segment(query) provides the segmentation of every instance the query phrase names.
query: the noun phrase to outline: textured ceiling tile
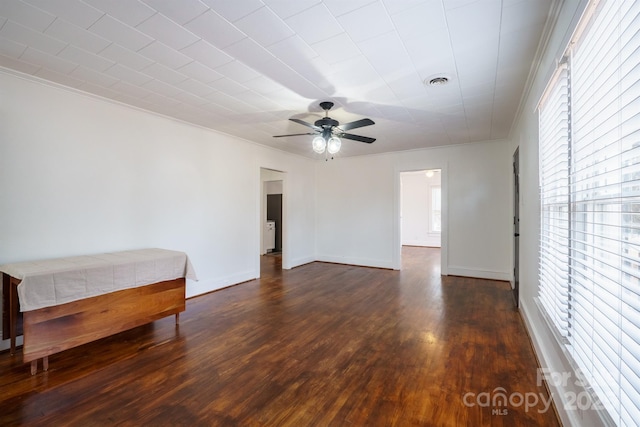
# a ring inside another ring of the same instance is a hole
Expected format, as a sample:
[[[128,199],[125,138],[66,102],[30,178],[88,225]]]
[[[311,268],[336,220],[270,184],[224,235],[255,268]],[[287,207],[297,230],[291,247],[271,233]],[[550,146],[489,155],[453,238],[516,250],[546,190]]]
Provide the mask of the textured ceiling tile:
[[[124,66],[120,64],[117,64],[112,67],[104,71],[104,73],[123,81],[136,85],[142,85],[152,79],[149,76]]]
[[[395,28],[383,5],[378,2],[374,2],[338,17],[338,21],[349,35],[356,43],[365,40],[393,31]]]
[[[243,85],[259,94],[264,95],[268,95],[275,92],[282,90],[282,86],[272,80],[264,76],[260,76],[256,78],[248,81],[243,82]]]
[[[34,75],[46,80],[54,82],[60,84],[64,86],[75,88],[80,88],[84,83],[83,81],[75,78],[67,74],[58,72],[51,69],[40,68]]]
[[[79,66],[72,71],[69,75],[80,80],[105,87],[109,87],[118,82],[119,80],[115,78],[83,66]]]
[[[76,64],[82,64],[87,67],[97,71],[103,71],[115,64],[114,62],[103,57],[68,44],[57,56]]]
[[[146,4],[177,23],[183,25],[206,11],[208,7],[198,0],[143,0]]]
[[[80,0],[26,0],[31,4],[52,14],[62,19],[72,23],[84,29],[86,29],[98,20],[104,13]]]
[[[294,35],[290,27],[279,17],[267,7],[263,7],[238,20],[234,24],[247,35],[255,40],[259,44],[266,47]]]
[[[134,70],[140,70],[152,64],[154,61],[138,54],[128,49],[114,43],[109,46],[99,53],[99,55],[130,68]]]
[[[323,2],[335,16],[340,16],[358,9],[363,7],[374,2],[376,0],[347,0],[349,1],[341,0],[323,0]]]
[[[441,3],[441,0],[404,0],[400,1],[396,0],[382,0],[387,10],[390,15],[394,15],[405,11],[421,4],[427,3],[435,7],[440,7]]]
[[[183,53],[169,47],[158,41],[155,41],[136,52],[156,62],[158,62],[170,68],[177,69],[193,61],[193,59]]]
[[[61,51],[66,45],[64,42],[34,30],[25,27],[10,20],[7,20],[0,30],[0,36],[37,49],[54,55]]]
[[[126,25],[107,15],[105,15],[89,28],[90,31],[115,42],[126,48],[136,51],[151,43],[154,40],[150,37],[133,28]]]
[[[166,97],[174,97],[184,90],[174,85],[171,85],[156,79],[154,79],[141,86],[148,90]]]
[[[222,17],[213,11],[209,10],[186,24],[185,27],[209,43],[221,49],[233,44],[241,40],[247,36]]]
[[[286,23],[302,38],[310,45],[337,35],[344,31],[336,19],[329,11],[323,3],[321,3],[286,19]],[[319,21],[323,25],[316,25]]]
[[[65,42],[71,44],[88,51],[95,53],[99,52],[111,44],[111,42],[99,36],[73,24],[61,20],[57,20],[49,26],[45,32],[46,34]]]
[[[248,37],[238,42],[225,48],[224,51],[233,57],[251,67],[256,69],[256,66],[269,62],[275,59],[273,54],[257,43]]]
[[[187,79],[186,76],[163,65],[159,63],[155,63],[144,69],[141,72],[157,79],[165,82],[169,84],[175,85]]]
[[[216,90],[210,86],[193,79],[188,79],[181,82],[176,86],[183,90],[195,95],[204,96],[208,95],[212,93]]]
[[[427,2],[421,2],[396,14],[392,15],[391,17],[400,36],[404,39],[411,39],[415,37],[425,37],[433,43],[448,43],[448,34],[447,23],[443,6],[441,2],[431,0]],[[434,38],[435,29],[439,30],[438,33],[445,35],[441,38]]]
[[[246,87],[235,81],[227,77],[222,78],[209,83],[209,86],[219,91],[228,95],[234,95],[241,92],[248,90]]]
[[[160,14],[156,14],[138,25],[135,28],[154,39],[159,41],[174,49],[179,50],[199,40],[198,37],[183,27],[175,23],[168,18]]]
[[[202,64],[198,62],[193,61],[176,70],[187,76],[197,80],[204,83],[208,83],[219,79],[223,77],[221,74]]]
[[[181,52],[189,57],[202,63],[210,68],[214,69],[219,66],[227,63],[233,61],[233,58],[214,46],[202,40],[201,40],[181,50]]]
[[[289,64],[293,64],[307,61],[318,56],[318,53],[306,43],[303,39],[296,35],[287,38],[269,46],[268,50],[279,59],[283,62]]]
[[[298,0],[294,1],[272,0],[263,0],[265,4],[279,16],[283,19],[294,15],[299,13],[316,5],[323,0]]]
[[[138,1],[126,0],[82,0],[86,3],[130,26],[135,26],[152,16],[157,12],[150,7]],[[39,0],[42,1],[50,1],[48,0]]]
[[[404,47],[403,43],[395,32],[392,32],[361,42],[359,46],[365,56],[379,73],[384,78],[395,78],[403,74],[407,74],[407,70],[412,70],[414,66]]]
[[[245,65],[239,61],[233,61],[216,68],[217,72],[240,83],[259,77],[259,73]]]
[[[0,54],[0,66],[4,67],[24,73],[29,74],[35,74],[41,67],[31,64],[25,62],[17,59]]]
[[[26,49],[28,45],[21,43],[2,37],[0,37],[0,55],[18,59]]]
[[[60,60],[53,56],[36,50],[32,48],[27,48],[20,58],[20,60],[39,67],[45,67],[59,72],[63,74],[66,74],[76,67],[74,64],[67,62],[69,61]]]
[[[55,16],[24,2],[15,0],[13,1],[6,1],[0,2],[0,16],[3,16],[15,22],[37,31],[43,32],[55,19]]]
[[[343,32],[337,35],[314,44],[312,46],[326,63],[331,64],[335,64],[348,59],[352,58],[361,54],[359,49],[349,36],[348,34]]]
[[[244,0],[240,1],[236,0],[201,0],[203,2],[222,16],[228,21],[233,22],[243,17],[264,6],[261,0]]]

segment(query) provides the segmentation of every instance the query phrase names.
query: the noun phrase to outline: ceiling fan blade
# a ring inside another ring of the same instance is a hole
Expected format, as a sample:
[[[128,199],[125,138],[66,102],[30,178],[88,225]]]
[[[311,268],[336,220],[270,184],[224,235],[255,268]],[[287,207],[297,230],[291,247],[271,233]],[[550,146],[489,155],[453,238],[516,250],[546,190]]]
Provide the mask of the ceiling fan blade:
[[[311,128],[318,131],[322,129],[310,123],[304,121],[300,119],[295,118],[291,118],[288,120],[290,120],[297,123]]]
[[[273,136],[274,138],[285,137],[293,136],[308,135],[317,135],[317,133],[299,133],[297,134],[293,134],[281,135],[277,135]]]
[[[349,139],[361,142],[368,143],[373,143],[376,139],[374,138],[363,136],[345,133],[339,134],[339,138]]]
[[[375,122],[370,119],[366,118],[355,121],[337,126],[341,129],[345,131],[375,124]]]

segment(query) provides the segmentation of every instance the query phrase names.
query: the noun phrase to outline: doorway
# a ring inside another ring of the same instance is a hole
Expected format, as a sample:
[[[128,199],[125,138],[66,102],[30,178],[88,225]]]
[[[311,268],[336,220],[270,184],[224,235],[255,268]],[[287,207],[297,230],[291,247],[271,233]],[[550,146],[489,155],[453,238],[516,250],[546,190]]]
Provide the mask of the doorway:
[[[441,173],[440,169],[433,169],[401,173],[401,205],[400,209],[401,225],[401,246],[441,247]]]
[[[286,228],[287,219],[286,214],[286,173],[272,169],[260,168],[259,219],[259,245],[257,263],[257,277],[259,277],[264,263],[264,257],[269,255],[269,262],[280,268],[287,265]]]
[[[395,195],[394,235],[395,245],[393,257],[393,269],[402,270],[402,246],[412,243],[408,238],[406,221],[407,219],[406,206],[403,206],[403,176],[423,176],[425,181],[421,196],[423,209],[422,236],[433,235],[439,235],[439,245],[432,240],[420,240],[412,242],[421,244],[415,246],[440,247],[440,275],[448,275],[448,208],[447,195],[448,187],[447,168],[446,164],[407,170],[396,170],[395,177],[396,190]],[[433,176],[429,173],[431,179],[435,175],[438,170],[439,185],[431,181],[432,186],[427,186],[427,172],[433,172]]]
[[[513,226],[514,232],[514,238],[513,242],[514,248],[514,268],[513,291],[514,298],[516,307],[519,307],[519,239],[520,235],[519,230],[519,224],[520,220],[519,215],[519,146],[514,153],[513,158],[513,196],[514,204],[513,208],[514,212]]]

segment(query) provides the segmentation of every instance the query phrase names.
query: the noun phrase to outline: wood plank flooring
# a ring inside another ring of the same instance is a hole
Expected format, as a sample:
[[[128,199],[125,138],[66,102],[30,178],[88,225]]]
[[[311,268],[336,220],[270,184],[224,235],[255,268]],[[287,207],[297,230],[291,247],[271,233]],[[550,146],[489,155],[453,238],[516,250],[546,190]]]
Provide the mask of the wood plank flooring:
[[[280,270],[280,257],[262,256],[262,278],[189,300],[177,329],[172,316],[138,328],[49,357],[50,371],[31,376],[28,365],[21,364],[21,354],[11,357],[7,352],[0,354],[0,425],[85,426],[420,426],[558,426],[553,407],[545,409],[542,399],[549,399],[545,388],[536,384],[536,361],[528,338],[513,302],[508,282],[439,276],[439,249],[405,247],[402,272],[314,262],[288,271]],[[539,404],[527,408],[518,396],[528,396],[530,403],[533,395],[540,396]],[[510,399],[504,407],[496,398],[502,392]]]

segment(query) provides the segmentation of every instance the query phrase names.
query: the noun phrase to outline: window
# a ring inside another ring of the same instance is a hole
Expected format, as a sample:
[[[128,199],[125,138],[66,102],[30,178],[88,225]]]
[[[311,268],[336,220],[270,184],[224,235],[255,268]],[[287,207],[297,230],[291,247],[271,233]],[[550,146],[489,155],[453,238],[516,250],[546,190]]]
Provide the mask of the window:
[[[441,185],[433,185],[428,188],[430,188],[430,208],[431,212],[430,219],[430,232],[437,233],[441,232]]]
[[[539,303],[559,333],[574,362],[583,373],[616,425],[635,425],[640,416],[640,3],[632,0],[601,0],[593,5],[566,53],[567,61],[558,69],[547,90],[539,107],[541,227],[539,258]]]

